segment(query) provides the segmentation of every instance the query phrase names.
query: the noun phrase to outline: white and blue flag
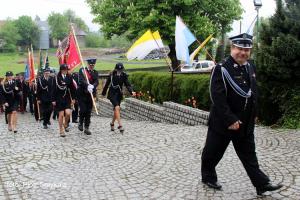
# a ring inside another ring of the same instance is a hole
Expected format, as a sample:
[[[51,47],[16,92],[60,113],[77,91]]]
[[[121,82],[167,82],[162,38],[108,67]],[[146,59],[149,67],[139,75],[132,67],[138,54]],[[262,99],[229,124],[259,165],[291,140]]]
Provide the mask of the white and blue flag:
[[[195,37],[188,28],[183,22],[181,18],[178,16],[176,16],[176,20],[175,37],[175,43],[176,55],[177,59],[183,61],[187,64],[191,65],[190,60],[189,51],[188,47],[197,39]]]

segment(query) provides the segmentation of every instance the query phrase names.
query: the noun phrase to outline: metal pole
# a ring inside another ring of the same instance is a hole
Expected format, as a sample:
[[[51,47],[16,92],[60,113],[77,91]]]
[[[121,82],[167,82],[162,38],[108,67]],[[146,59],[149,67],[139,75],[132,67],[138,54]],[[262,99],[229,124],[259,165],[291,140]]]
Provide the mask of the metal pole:
[[[259,7],[257,7],[257,47],[259,44]]]
[[[174,75],[174,70],[172,70],[171,75],[171,101],[173,101],[173,89]]]
[[[241,33],[242,25],[242,21],[240,19],[240,35]]]

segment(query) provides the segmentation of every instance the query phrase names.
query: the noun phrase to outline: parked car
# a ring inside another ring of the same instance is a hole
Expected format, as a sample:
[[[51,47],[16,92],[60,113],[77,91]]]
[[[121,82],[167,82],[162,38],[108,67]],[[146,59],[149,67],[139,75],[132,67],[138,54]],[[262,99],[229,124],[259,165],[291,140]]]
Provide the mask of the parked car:
[[[211,71],[215,65],[215,63],[213,61],[209,60],[202,60],[200,61],[195,61],[191,64],[193,65],[183,65],[185,66],[181,67],[181,71],[184,72],[211,72]]]

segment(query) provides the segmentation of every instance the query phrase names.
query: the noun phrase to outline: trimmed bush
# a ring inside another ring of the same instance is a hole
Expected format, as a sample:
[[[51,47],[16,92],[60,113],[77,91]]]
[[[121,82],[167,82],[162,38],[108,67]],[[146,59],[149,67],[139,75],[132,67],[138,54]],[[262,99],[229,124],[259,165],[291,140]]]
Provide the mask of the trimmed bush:
[[[173,93],[173,101],[181,104],[190,105],[204,110],[208,110],[210,106],[209,88],[209,75],[205,74],[197,75],[178,74],[174,74]],[[135,72],[130,74],[129,79],[133,85],[135,91],[141,92],[144,94],[148,94],[151,98],[147,97],[146,99],[154,99],[154,102],[162,104],[165,101],[171,101],[171,73],[139,72]],[[192,100],[195,100],[194,105],[193,104]]]

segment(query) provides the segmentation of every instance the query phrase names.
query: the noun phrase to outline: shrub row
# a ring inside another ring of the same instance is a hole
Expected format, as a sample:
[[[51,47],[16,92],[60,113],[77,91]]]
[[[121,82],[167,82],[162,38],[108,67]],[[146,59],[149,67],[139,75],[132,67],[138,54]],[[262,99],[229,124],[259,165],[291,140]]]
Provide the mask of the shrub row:
[[[199,108],[199,109],[208,110],[210,105],[209,89],[209,75],[205,74],[197,75],[193,74],[189,75],[185,74],[174,74],[173,91],[173,99],[171,99],[171,73],[144,72],[134,72],[130,73],[129,80],[133,84],[135,91],[139,92],[141,98],[161,104],[165,101],[173,101],[181,104],[188,105]]]

